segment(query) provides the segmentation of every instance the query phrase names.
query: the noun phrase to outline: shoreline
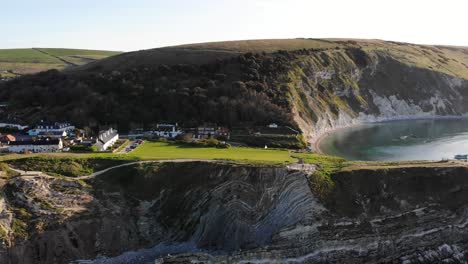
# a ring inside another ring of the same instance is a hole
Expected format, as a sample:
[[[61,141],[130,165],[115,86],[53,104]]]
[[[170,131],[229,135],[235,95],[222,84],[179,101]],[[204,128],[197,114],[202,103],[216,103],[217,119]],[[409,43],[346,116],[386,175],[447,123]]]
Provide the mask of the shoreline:
[[[392,118],[373,121],[360,121],[356,119],[357,123],[352,123],[348,125],[333,128],[325,131],[319,134],[315,138],[312,142],[312,146],[314,147],[314,151],[318,154],[327,155],[321,150],[320,146],[323,140],[328,136],[333,133],[335,133],[343,129],[370,124],[388,123],[402,121],[415,121],[422,120],[420,121],[429,120],[468,120],[468,114],[464,115],[458,116],[431,116],[423,117],[425,116],[418,117],[396,118]]]
[[[346,126],[338,127],[331,129],[327,130],[319,135],[313,142],[313,144],[312,144],[316,153],[327,155],[320,149],[320,145],[323,140],[330,135],[330,134],[335,133],[341,130],[353,127],[361,126],[367,124],[373,124],[371,123],[356,123]],[[378,122],[374,122],[372,123],[376,123]]]

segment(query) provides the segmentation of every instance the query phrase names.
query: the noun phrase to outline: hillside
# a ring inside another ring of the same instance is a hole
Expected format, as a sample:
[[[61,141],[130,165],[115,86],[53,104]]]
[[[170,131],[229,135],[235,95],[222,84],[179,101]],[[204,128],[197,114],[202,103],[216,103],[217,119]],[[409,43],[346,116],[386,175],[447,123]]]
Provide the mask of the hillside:
[[[252,40],[217,42],[190,44],[126,53],[108,60],[91,64],[81,69],[110,69],[118,68],[122,69],[144,65],[153,66],[163,64],[204,64],[228,57],[232,57],[247,53],[273,53],[281,50],[288,51],[293,51],[305,49],[336,50],[351,48],[359,48],[367,52],[381,52],[403,63],[413,66],[434,70],[464,78],[468,78],[468,47],[442,46],[434,46],[378,40],[350,39],[268,39],[264,40]],[[122,64],[117,62],[126,62]]]
[[[19,75],[35,73],[52,69],[57,69],[59,70],[67,68],[69,66],[77,66],[81,65],[104,58],[115,55],[121,52],[108,51],[92,50],[68,49],[63,49],[35,48],[30,49],[0,49],[0,77],[11,77]]]
[[[274,122],[300,128],[310,142],[329,129],[367,121],[447,115],[464,115],[468,113],[468,47],[431,46],[373,40],[327,39],[291,39],[287,40],[260,40],[194,44],[127,53],[90,63],[66,72],[51,71],[34,76],[29,76],[7,83],[0,91],[0,100],[11,102],[8,114],[30,122],[45,119],[72,120],[81,126],[95,127],[101,124],[116,124],[122,131],[132,127],[147,126],[162,121],[196,124],[203,122],[212,122],[231,127],[262,125]]]

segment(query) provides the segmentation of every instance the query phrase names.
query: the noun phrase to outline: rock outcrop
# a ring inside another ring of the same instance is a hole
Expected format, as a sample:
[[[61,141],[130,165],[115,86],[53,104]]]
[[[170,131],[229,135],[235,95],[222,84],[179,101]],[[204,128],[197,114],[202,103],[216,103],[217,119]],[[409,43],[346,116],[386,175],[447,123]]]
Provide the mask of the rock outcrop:
[[[290,86],[295,92],[293,112],[295,116],[295,120],[310,142],[314,142],[321,135],[330,130],[360,123],[404,119],[444,117],[459,117],[468,115],[468,81],[463,77],[453,74],[448,74],[434,69],[420,67],[399,61],[392,53],[379,50],[359,50],[364,58],[364,63],[355,59],[348,53],[338,50],[319,52],[306,56],[300,57],[292,74],[295,78]],[[317,59],[326,56],[326,61]]]
[[[439,262],[465,263],[468,259],[465,255],[468,245],[465,240],[468,233],[468,168],[461,165],[446,167],[415,167],[380,169],[360,169],[340,172],[333,175],[334,187],[328,195],[319,198],[309,188],[308,171],[295,170],[286,168],[193,162],[174,164],[144,164],[126,167],[106,173],[87,183],[45,176],[19,177],[8,180],[3,187],[4,197],[0,223],[5,232],[0,253],[0,263],[182,263],[197,261],[212,263],[431,263]]]
[[[187,243],[198,248],[213,250],[232,251],[250,249],[268,245],[280,229],[314,219],[324,208],[310,192],[305,174],[285,168],[240,166],[206,163],[186,163],[182,164],[144,165],[116,170],[101,176],[89,185],[45,176],[19,177],[12,179],[4,186],[6,209],[9,213],[1,223],[8,231],[9,244],[3,248],[5,254],[0,254],[0,263],[65,263],[72,260],[94,258],[98,255],[113,256],[129,250],[152,246],[165,242]],[[11,217],[18,208],[23,208],[27,217],[22,219],[22,237],[15,232],[15,222],[21,221]],[[44,223],[41,229],[37,228],[38,223]]]

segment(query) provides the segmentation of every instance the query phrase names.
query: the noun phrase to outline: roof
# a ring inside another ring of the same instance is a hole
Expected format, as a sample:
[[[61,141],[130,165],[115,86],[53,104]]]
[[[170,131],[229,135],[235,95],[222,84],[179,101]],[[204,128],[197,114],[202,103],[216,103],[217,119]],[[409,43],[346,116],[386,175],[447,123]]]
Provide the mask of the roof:
[[[156,127],[159,128],[170,127],[170,128],[174,127],[178,127],[178,124],[172,124],[164,123],[160,123],[162,124],[157,124]]]
[[[42,135],[46,136],[51,135],[61,135],[59,136],[63,135],[64,131],[42,131],[37,134],[39,135],[43,136]]]
[[[109,141],[117,135],[119,135],[118,134],[117,130],[111,129],[110,130],[102,131],[99,133],[98,140],[99,141],[103,143],[105,143]],[[109,132],[111,133],[108,133]]]
[[[72,126],[71,123],[67,122],[47,122],[43,121],[38,124],[37,124],[36,128],[39,127],[51,127],[57,129]]]
[[[158,128],[154,130],[157,132],[172,132],[173,128],[174,127],[158,127]]]
[[[15,136],[11,135],[12,134],[8,134],[6,135],[2,135],[0,136],[0,140],[16,141],[14,140],[16,140]]]
[[[15,145],[19,146],[24,145],[57,145],[60,143],[60,139],[51,139],[47,140],[38,140],[34,141],[30,140],[22,141],[14,141],[10,142],[10,145]]]

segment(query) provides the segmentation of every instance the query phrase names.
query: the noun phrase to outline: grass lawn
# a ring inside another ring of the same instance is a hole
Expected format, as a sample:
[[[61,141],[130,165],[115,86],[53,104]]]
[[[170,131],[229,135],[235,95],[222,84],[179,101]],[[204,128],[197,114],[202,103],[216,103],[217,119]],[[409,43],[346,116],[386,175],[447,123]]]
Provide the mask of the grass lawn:
[[[277,164],[282,164],[296,162],[296,158],[291,157],[288,150],[277,149],[245,148],[239,148],[235,147],[227,149],[220,149],[212,147],[196,147],[167,142],[146,142],[128,154],[98,153],[70,153],[66,152],[60,153],[37,153],[25,155],[26,154],[6,154],[0,155],[0,161],[16,160],[17,159],[34,157],[55,158],[74,158],[78,159],[85,158],[92,158],[115,159],[132,161],[139,160],[158,160],[181,159],[218,160],[225,160],[246,163]]]
[[[292,158],[287,150],[251,148],[237,148],[221,149],[209,147],[194,147],[165,142],[146,142],[127,155],[128,156],[146,160],[171,159],[199,159],[222,160],[228,160],[246,162],[271,163],[279,164],[284,163],[295,162],[297,159]]]
[[[343,168],[349,166],[345,160],[337,157],[316,154],[292,152],[282,149],[271,149],[240,147],[232,147],[227,149],[210,147],[199,147],[169,142],[153,142],[147,141],[128,154],[100,153],[71,153],[67,152],[59,153],[37,153],[25,155],[26,154],[4,154],[0,155],[0,161],[9,161],[18,159],[35,157],[49,159],[100,159],[136,161],[137,160],[160,160],[183,159],[208,160],[220,160],[233,161],[241,163],[283,165],[296,162],[301,158],[304,163],[315,164],[320,164],[320,171],[324,176],[328,176],[335,171]]]

